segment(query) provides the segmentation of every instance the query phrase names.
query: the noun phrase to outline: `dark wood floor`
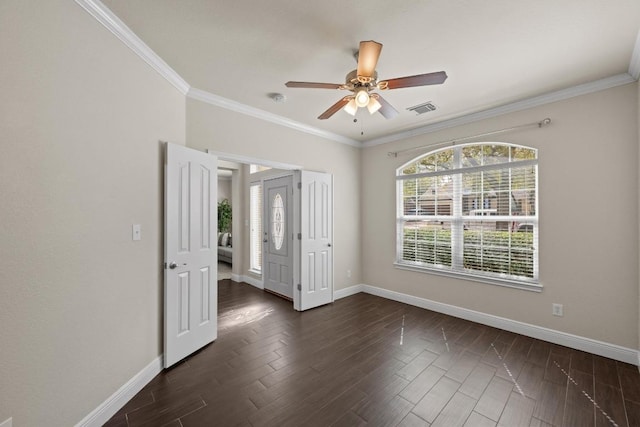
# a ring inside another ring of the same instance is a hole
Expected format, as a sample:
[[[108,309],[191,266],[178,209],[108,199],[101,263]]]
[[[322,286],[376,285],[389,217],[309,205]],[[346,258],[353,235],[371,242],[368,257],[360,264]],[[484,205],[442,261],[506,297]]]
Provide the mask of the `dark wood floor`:
[[[640,376],[637,367],[508,332],[369,295],[360,294],[339,300],[333,304],[302,313],[293,311],[291,303],[244,284],[224,280],[219,282],[219,338],[215,342],[154,379],[108,422],[105,426],[359,426],[363,425],[384,426],[640,426]]]

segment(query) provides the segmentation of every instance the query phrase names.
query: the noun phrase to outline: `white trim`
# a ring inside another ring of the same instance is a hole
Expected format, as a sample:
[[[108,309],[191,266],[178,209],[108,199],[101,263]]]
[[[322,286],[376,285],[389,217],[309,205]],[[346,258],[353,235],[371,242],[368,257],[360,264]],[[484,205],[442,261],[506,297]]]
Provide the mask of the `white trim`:
[[[334,291],[333,295],[335,300],[341,299],[358,293],[363,292],[364,286],[363,284],[357,284],[359,285],[354,285],[346,288],[335,290]]]
[[[628,73],[636,80],[640,79],[640,32],[639,30],[636,40],[632,54],[629,66]]]
[[[210,149],[206,149],[206,152],[215,156],[224,161],[234,162],[240,164],[257,164],[275,169],[292,170],[297,170],[302,169],[302,166],[293,164],[279,162],[253,157],[217,151]],[[267,172],[267,171],[258,172],[258,173]]]
[[[621,74],[538,96],[518,101],[470,114],[466,114],[459,117],[434,123],[429,125],[424,126],[366,141],[362,143],[362,147],[369,147],[379,145],[441,130],[459,126],[494,117],[535,107],[607,89],[631,83],[637,80],[628,73]]]
[[[636,350],[596,340],[542,327],[455,306],[380,288],[368,285],[358,285],[363,287],[363,292],[396,301],[460,318],[550,342],[632,364],[640,364],[640,356]]]
[[[99,0],[75,0],[77,4],[83,8],[117,37],[128,47],[184,95],[189,91],[190,85],[147,45],[122,21]]]
[[[1,422],[0,427],[12,427],[12,417],[10,417],[2,423]]]
[[[145,43],[122,21],[99,0],[74,0],[117,37],[136,54],[187,97],[223,108],[334,141],[356,147],[370,147],[461,125],[574,97],[634,82],[640,78],[640,31],[636,40],[629,67],[629,72],[535,97],[530,98],[470,114],[464,114],[459,117],[369,140],[363,142],[311,126],[192,87]]]
[[[502,279],[497,277],[483,276],[476,274],[467,274],[463,272],[441,269],[433,267],[417,265],[413,265],[396,261],[393,266],[398,269],[423,273],[438,275],[440,276],[466,280],[493,285],[506,287],[539,293],[543,291],[543,286],[539,283],[520,281],[513,279]]]
[[[90,427],[94,426],[98,427],[105,423],[114,415],[161,371],[163,366],[163,356],[160,355],[139,372],[102,403],[81,421],[75,426]]]
[[[245,275],[241,276],[236,276],[239,280],[235,280],[232,276],[232,280],[239,282],[244,282],[257,288],[262,290],[264,289],[264,285],[262,280],[248,275]]]
[[[191,87],[187,93],[187,97],[199,101],[243,114],[279,125],[341,143],[357,147],[361,147],[361,142],[341,135],[330,132],[299,122],[253,107],[249,106],[233,100],[219,96],[209,92]]]

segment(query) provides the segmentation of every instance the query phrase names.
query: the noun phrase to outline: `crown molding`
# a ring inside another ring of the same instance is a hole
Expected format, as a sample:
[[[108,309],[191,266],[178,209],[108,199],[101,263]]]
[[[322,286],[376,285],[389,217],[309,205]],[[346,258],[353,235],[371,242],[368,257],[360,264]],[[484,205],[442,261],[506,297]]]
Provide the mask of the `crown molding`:
[[[147,45],[122,21],[99,0],[75,0],[77,4],[83,8],[117,37],[128,47],[184,95],[186,95],[190,87],[188,83],[164,61]]]
[[[225,98],[203,90],[198,89],[191,87],[187,93],[187,97],[212,105],[243,114],[286,127],[352,146],[361,147],[362,144],[356,140],[295,121],[278,115]]]
[[[511,103],[447,120],[420,127],[365,141],[362,145],[364,147],[371,147],[441,130],[459,126],[494,117],[531,108],[603,90],[635,82],[635,80],[630,74],[624,73],[592,82],[591,82]]]
[[[628,71],[629,75],[636,80],[640,79],[640,32],[639,30],[636,40],[632,54]]]
[[[638,34],[627,73],[620,74],[592,82],[534,97],[450,119],[372,139],[363,142],[302,123],[192,87],[148,46],[122,21],[99,0],[74,0],[117,37],[128,47],[183,94],[190,98],[306,133],[355,147],[370,147],[471,123],[481,120],[542,105],[631,83],[640,79],[640,31]]]
[[[75,0],[75,2],[83,8],[117,37],[128,47],[175,87],[184,95],[190,98],[276,124],[338,142],[357,147],[361,147],[361,142],[356,140],[311,126],[228,99],[202,90],[193,88],[175,71],[147,45],[120,19],[106,6],[99,0]]]

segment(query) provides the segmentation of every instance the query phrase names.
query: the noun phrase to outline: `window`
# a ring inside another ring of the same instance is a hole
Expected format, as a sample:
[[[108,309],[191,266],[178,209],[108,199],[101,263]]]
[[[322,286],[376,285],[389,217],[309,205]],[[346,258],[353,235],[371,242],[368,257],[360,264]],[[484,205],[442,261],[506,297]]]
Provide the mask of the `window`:
[[[255,164],[250,164],[249,169],[249,173],[252,174],[268,170],[272,169],[271,168],[266,166]]]
[[[250,185],[250,207],[249,211],[250,219],[250,270],[260,273],[261,271],[262,259],[262,187],[261,183],[255,183]]]
[[[477,143],[436,150],[414,159],[397,170],[397,266],[415,269],[422,269],[525,288],[538,289],[538,198],[537,193],[538,171],[537,149],[503,143]]]

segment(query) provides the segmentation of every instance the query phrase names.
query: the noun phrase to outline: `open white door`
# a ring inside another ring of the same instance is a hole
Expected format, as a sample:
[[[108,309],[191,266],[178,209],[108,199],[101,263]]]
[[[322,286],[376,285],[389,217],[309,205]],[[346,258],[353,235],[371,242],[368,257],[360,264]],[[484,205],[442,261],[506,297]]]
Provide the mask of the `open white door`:
[[[333,302],[333,249],[332,245],[333,233],[333,212],[332,175],[324,173],[305,171],[300,171],[300,273],[299,300],[294,298],[295,309],[302,311]]]
[[[169,367],[217,338],[217,190],[217,158],[209,154],[173,144],[167,143],[165,162],[165,267],[164,282],[164,366]]]

